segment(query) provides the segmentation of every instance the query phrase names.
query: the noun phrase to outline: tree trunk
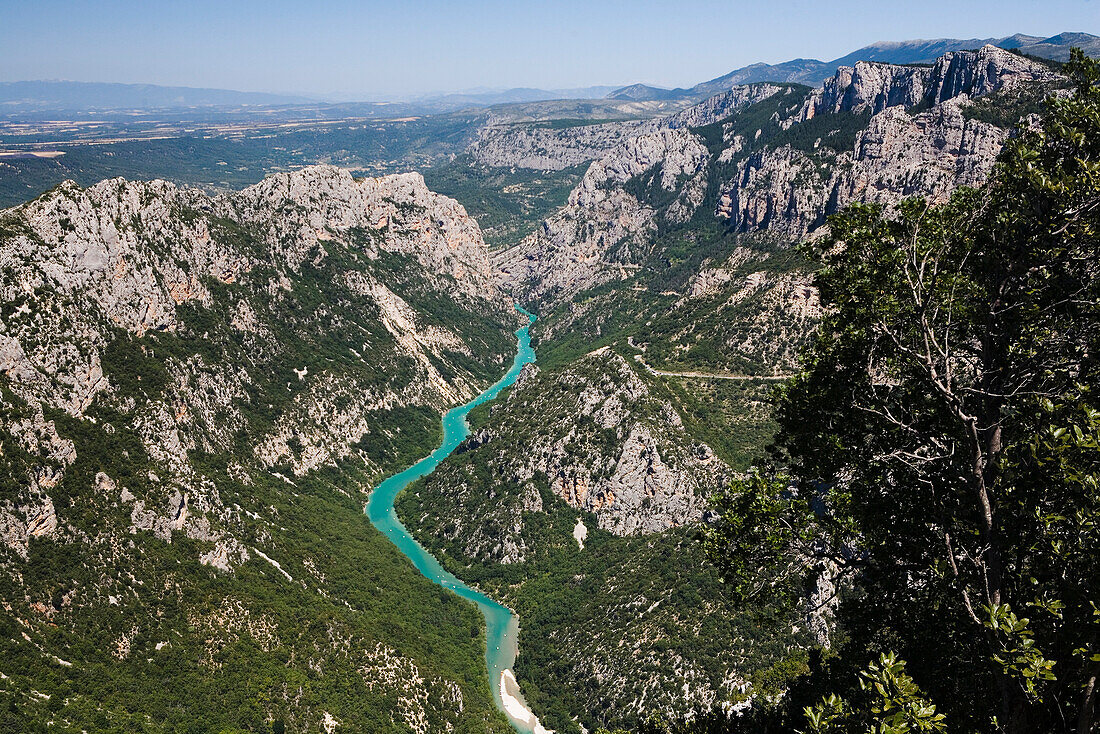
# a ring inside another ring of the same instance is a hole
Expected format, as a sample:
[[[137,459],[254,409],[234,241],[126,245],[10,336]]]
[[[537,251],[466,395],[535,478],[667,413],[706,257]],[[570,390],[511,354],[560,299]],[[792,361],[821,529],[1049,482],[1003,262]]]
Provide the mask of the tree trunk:
[[[1100,664],[1096,664],[1092,668],[1084,689],[1078,715],[1077,734],[1091,734],[1095,723],[1095,713],[1097,677],[1100,672]]]

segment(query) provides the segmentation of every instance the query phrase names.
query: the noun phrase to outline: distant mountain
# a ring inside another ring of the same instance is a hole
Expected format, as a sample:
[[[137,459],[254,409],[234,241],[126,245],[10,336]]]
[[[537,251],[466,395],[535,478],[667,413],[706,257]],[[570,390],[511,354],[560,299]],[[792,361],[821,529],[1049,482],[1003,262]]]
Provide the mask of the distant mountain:
[[[1016,48],[1031,55],[1063,61],[1068,60],[1070,48],[1079,47],[1087,54],[1091,56],[1100,55],[1100,37],[1085,33],[1067,33],[1059,34],[1047,39],[1038,39],[1033,43],[1017,46],[1001,45],[1005,48]]]
[[[686,98],[703,99],[726,90],[736,85],[764,82],[786,82],[819,86],[842,66],[850,66],[859,61],[874,61],[896,64],[930,63],[947,52],[979,48],[987,44],[1020,51],[1029,55],[1062,61],[1068,59],[1071,47],[1079,47],[1092,56],[1100,53],[1100,37],[1091,34],[1066,32],[1048,38],[1019,34],[1001,38],[971,39],[922,39],[894,42],[877,42],[828,62],[811,59],[797,59],[773,65],[758,63],[737,69],[725,75],[696,85],[689,89],[668,90],[636,84],[613,91],[608,97],[613,99],[658,100]]]
[[[615,90],[606,95],[608,99],[632,101],[642,101],[676,99],[686,96],[689,90],[679,89],[668,89],[642,84],[635,84]]]
[[[432,107],[451,108],[469,106],[475,106],[571,99],[597,99],[602,98],[616,90],[615,86],[592,86],[579,88],[553,89],[549,90],[534,88],[515,88],[504,90],[476,90],[436,95],[420,98],[416,102]]]
[[[163,109],[208,106],[273,105],[299,104],[314,101],[304,97],[230,90],[134,84],[98,83],[62,81],[21,81],[0,83],[0,111],[16,107],[25,109],[74,110]]]
[[[736,85],[778,81],[806,83],[817,85],[830,76],[836,70],[829,71],[830,65],[814,59],[804,59],[800,58],[774,65],[758,63],[747,66],[720,77],[697,85],[688,90],[689,95],[701,99],[723,92]]]

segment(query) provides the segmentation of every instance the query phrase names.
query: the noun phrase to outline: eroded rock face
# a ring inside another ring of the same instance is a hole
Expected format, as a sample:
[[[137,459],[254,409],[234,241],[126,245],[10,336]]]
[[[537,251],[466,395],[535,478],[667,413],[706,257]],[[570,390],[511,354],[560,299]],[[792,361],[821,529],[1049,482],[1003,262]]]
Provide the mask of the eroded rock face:
[[[1009,132],[963,115],[964,100],[952,100],[915,115],[900,107],[888,107],[872,117],[866,129],[858,134],[853,152],[838,153],[825,150],[813,156],[787,146],[776,149],[766,148],[740,163],[736,176],[721,189],[715,214],[739,232],[767,230],[799,239],[824,222],[825,217],[856,201],[892,205],[908,197],[920,195],[934,199],[945,197],[957,187],[979,185],[987,178]]]
[[[658,121],[658,125],[667,126],[673,129],[691,127],[700,127],[717,122],[728,117],[737,110],[767,99],[777,94],[790,95],[794,90],[790,87],[782,87],[767,83],[739,85],[711,97],[680,112],[671,115]]]
[[[435,472],[425,490],[432,495],[420,511],[430,513],[442,527],[441,535],[461,546],[469,558],[510,564],[525,559],[524,513],[544,511],[544,503],[538,487],[543,487],[574,508],[595,514],[598,527],[619,535],[653,533],[689,523],[701,517],[708,495],[731,474],[728,467],[704,444],[691,441],[674,406],[652,394],[634,366],[611,350],[602,348],[551,374],[530,370],[514,385],[505,402],[492,408],[492,422],[469,439],[459,452],[487,466],[490,482],[469,473],[462,463],[446,463]]]
[[[479,130],[478,139],[467,149],[476,162],[487,166],[524,168],[540,170],[561,170],[597,159],[616,146],[642,132],[647,124],[641,121],[616,122],[555,129],[544,124],[518,125],[514,124],[488,125]]]
[[[206,543],[201,562],[226,571],[251,557],[232,530],[237,510],[224,506],[215,485],[192,467],[192,454],[229,452],[242,431],[250,433],[256,467],[239,469],[238,479],[248,482],[249,472],[285,465],[297,476],[355,455],[358,443],[378,430],[378,415],[407,406],[441,408],[475,395],[481,386],[468,369],[451,362],[485,357],[483,342],[472,349],[464,337],[400,295],[435,290],[455,305],[456,313],[498,314],[503,347],[510,327],[510,309],[493,282],[487,249],[477,225],[457,202],[429,191],[418,173],[357,180],[347,172],[328,165],[272,176],[244,191],[214,198],[161,181],[133,182],[113,178],[83,190],[69,182],[33,201],[0,214],[0,383],[0,413],[7,415],[0,441],[14,441],[29,458],[15,470],[26,491],[0,504],[0,542],[25,559],[33,538],[86,539],[69,527],[51,495],[77,457],[73,442],[60,437],[43,410],[59,410],[109,435],[122,426],[97,423],[95,408],[108,407],[137,436],[150,463],[150,491],[119,485],[103,471],[96,473],[95,492],[104,502],[126,505],[132,534],[150,534],[168,543],[176,532]],[[281,302],[314,288],[307,279],[337,251],[351,263],[333,285],[336,300],[296,317],[303,332],[358,319],[364,336],[346,351],[366,368],[389,370],[402,359],[408,363],[400,377],[366,387],[352,370],[301,367],[287,388],[293,395],[259,434],[242,412],[267,374],[253,366],[287,349],[271,315]],[[252,353],[239,362],[212,354],[169,355],[145,337],[156,331],[211,343],[236,333]],[[185,314],[207,313],[204,329],[222,329],[218,334],[196,332]],[[108,351],[121,345],[129,356],[106,363]],[[371,367],[360,351],[370,347],[379,363]],[[397,256],[408,265],[373,264]]]
[[[841,68],[823,88],[812,93],[797,115],[783,123],[787,128],[826,113],[873,113],[868,124],[857,136],[853,151],[816,150],[813,155],[787,146],[761,149],[740,163],[733,178],[720,191],[715,214],[739,232],[767,230],[800,239],[845,205],[859,201],[892,205],[909,196],[944,197],[957,187],[978,185],[986,179],[1008,135],[1008,131],[965,116],[964,107],[973,98],[1026,85],[1049,83],[1058,77],[1040,64],[988,45],[976,52],[953,52],[941,57],[933,67],[909,67],[867,62]]]
[[[475,162],[484,166],[524,168],[547,171],[559,170],[602,159],[630,140],[665,130],[703,126],[727,117],[735,110],[789,89],[770,84],[740,85],[673,114],[642,120],[626,120],[598,124],[555,127],[546,122],[518,122],[511,118],[497,119],[491,117],[489,123],[479,130],[478,137],[467,150]]]
[[[627,274],[652,248],[652,239],[657,227],[656,212],[622,188],[628,180],[661,167],[658,185],[668,192],[683,189],[665,216],[678,221],[687,220],[701,203],[706,184],[707,150],[696,136],[685,129],[666,129],[629,140],[592,165],[570,195],[567,205],[518,245],[499,252],[495,258],[504,289],[526,299],[563,301],[580,291]]]
[[[655,532],[696,519],[701,515],[706,498],[692,472],[670,468],[662,459],[657,440],[650,429],[643,425],[634,425],[626,438],[611,476],[597,481],[585,470],[573,474],[565,461],[551,481],[551,490],[572,506],[592,512],[600,518],[599,527],[618,534]],[[707,447],[701,445],[697,468],[718,462]]]
[[[992,45],[987,45],[977,51],[950,52],[939,58],[932,67],[915,67],[860,61],[853,67],[843,67],[806,101],[795,120],[802,121],[824,113],[865,112],[876,114],[890,107],[934,106],[959,97],[974,98],[1005,89],[1054,80],[1057,76],[1045,66]]]
[[[322,251],[325,238],[346,236],[352,229],[372,230],[379,235],[366,246],[366,256],[377,255],[377,250],[411,255],[427,269],[454,277],[456,285],[470,295],[494,295],[488,255],[477,224],[457,201],[430,191],[419,173],[396,174],[378,178],[354,179],[349,171],[330,166],[312,166],[292,172],[270,175],[257,184],[217,202],[220,206],[243,221],[266,229],[267,239],[280,247],[289,267],[296,270],[315,248]]]

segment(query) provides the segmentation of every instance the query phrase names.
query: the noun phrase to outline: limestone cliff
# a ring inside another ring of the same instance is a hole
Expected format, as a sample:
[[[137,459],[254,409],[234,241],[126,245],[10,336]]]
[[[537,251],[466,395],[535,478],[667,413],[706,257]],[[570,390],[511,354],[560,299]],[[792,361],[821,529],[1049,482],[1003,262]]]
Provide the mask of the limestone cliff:
[[[976,51],[957,51],[944,54],[930,67],[897,65],[863,61],[858,62],[852,67],[842,67],[807,99],[796,120],[804,121],[820,114],[843,112],[869,112],[876,114],[890,107],[932,106],[961,97],[975,98],[1002,90],[1010,90],[1022,86],[1054,81],[1058,77],[1045,66],[992,45],[986,45]]]
[[[765,147],[740,163],[733,176],[721,189],[715,213],[737,231],[773,230],[798,239],[823,223],[825,217],[850,203],[860,201],[890,205],[910,196],[943,197],[959,186],[975,186],[986,179],[1009,131],[965,115],[970,100],[997,92],[1009,92],[1023,86],[1052,84],[1057,77],[1044,66],[989,45],[976,52],[956,52],[945,55],[932,67],[906,67],[866,62],[840,69],[834,77],[807,99],[798,115],[783,122],[789,129],[820,115],[864,112],[872,115],[850,151],[799,150],[789,146]]]
[[[352,665],[373,686],[393,656],[369,653],[382,643],[406,647],[402,662],[423,671],[423,679],[362,696],[408,698],[414,730],[440,730],[462,719],[463,701],[486,710],[487,695],[456,683],[461,675],[395,638],[372,639],[354,588],[325,579],[342,577],[310,522],[355,520],[354,534],[362,533],[361,505],[372,480],[430,444],[440,411],[477,393],[498,376],[512,350],[516,316],[493,282],[487,248],[476,224],[455,201],[430,192],[417,173],[357,180],[344,170],[321,165],[274,176],[240,192],[213,197],[165,183],[107,180],[83,190],[69,182],[21,206],[0,212],[0,571],[3,608],[23,621],[10,653],[38,664],[5,666],[5,676],[32,688],[49,660],[63,660],[88,680],[111,680],[125,669],[99,661],[95,648],[110,646],[117,662],[139,655],[155,666],[197,666],[215,679],[240,640],[252,640],[256,664],[282,649],[292,650],[288,671]],[[315,729],[332,714],[283,691],[266,691],[268,719],[293,715],[297,730]],[[313,637],[291,626],[285,610],[305,616],[326,607],[333,648],[313,648]],[[372,590],[400,606],[400,595],[427,593],[427,607],[450,603],[402,581]],[[290,584],[288,602],[271,606],[265,583]],[[477,646],[465,621],[457,625],[459,644]],[[392,555],[360,538],[355,553]],[[167,646],[208,651],[200,658],[165,652]],[[74,697],[97,695],[74,683]]]
[[[579,292],[612,280],[630,277],[654,255],[658,230],[691,221],[704,201],[732,232],[767,231],[790,241],[801,239],[842,206],[858,201],[892,204],[910,195],[940,197],[961,186],[983,182],[1010,131],[968,114],[974,100],[994,96],[1010,107],[1020,90],[1048,90],[1059,83],[1059,77],[1042,64],[989,45],[976,52],[949,52],[930,67],[861,62],[841,69],[820,90],[770,85],[739,87],[650,125],[662,128],[617,145],[593,163],[563,209],[545,221],[540,230],[498,255],[503,288],[523,298],[557,307]]]
[[[560,303],[580,291],[611,279],[634,267],[651,252],[659,214],[623,188],[626,182],[660,165],[659,186],[665,191],[678,194],[673,206],[663,214],[666,218],[680,220],[688,218],[701,203],[705,186],[707,150],[687,129],[666,129],[628,140],[602,159],[593,163],[570,196],[567,205],[543,224],[541,228],[516,246],[497,253],[495,260],[504,281],[512,292],[532,300],[551,298]]]

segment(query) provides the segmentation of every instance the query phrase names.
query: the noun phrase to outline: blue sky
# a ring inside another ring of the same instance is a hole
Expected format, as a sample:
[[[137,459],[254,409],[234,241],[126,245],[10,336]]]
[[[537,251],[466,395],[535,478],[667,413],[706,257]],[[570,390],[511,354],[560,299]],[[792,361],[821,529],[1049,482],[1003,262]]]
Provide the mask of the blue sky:
[[[828,60],[878,40],[942,37],[994,37],[1020,32],[1046,36],[1069,30],[1100,34],[1100,0],[1003,0],[999,2],[925,0],[905,2],[770,0],[759,2],[680,0],[439,1],[377,2],[373,0],[209,0],[166,2],[155,0],[0,0],[0,80],[59,79],[215,87],[353,97],[389,96],[471,88],[527,86],[549,88],[646,82],[667,86],[690,85],[755,61],[777,62],[800,56]]]

